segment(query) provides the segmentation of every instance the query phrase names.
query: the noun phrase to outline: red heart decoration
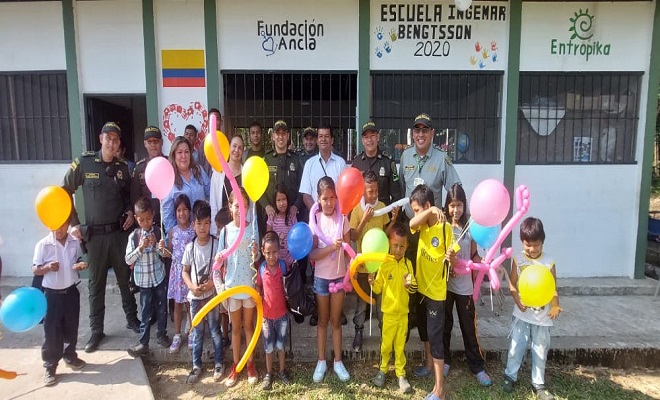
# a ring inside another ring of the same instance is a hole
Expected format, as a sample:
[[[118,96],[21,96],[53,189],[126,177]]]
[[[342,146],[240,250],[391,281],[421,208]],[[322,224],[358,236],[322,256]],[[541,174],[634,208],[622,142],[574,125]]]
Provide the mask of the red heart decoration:
[[[199,148],[208,132],[208,112],[202,103],[198,101],[194,101],[189,104],[187,108],[179,104],[171,104],[165,107],[163,111],[163,133],[171,143],[175,140],[176,136],[182,136],[186,125],[192,124],[198,127],[198,140],[195,146],[195,150]]]

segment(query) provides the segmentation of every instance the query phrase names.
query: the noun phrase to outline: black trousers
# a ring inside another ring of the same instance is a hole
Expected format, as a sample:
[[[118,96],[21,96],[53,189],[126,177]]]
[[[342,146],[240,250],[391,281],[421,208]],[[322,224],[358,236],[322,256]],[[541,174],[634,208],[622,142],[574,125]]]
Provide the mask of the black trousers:
[[[60,359],[64,358],[65,361],[72,361],[77,359],[76,348],[78,335],[80,308],[80,293],[75,285],[67,289],[61,290],[53,290],[45,288],[45,295],[47,302],[47,311],[43,322],[45,340],[42,346],[42,354],[43,366],[47,369],[55,369]]]
[[[459,295],[448,290],[445,305],[445,320],[443,342],[444,340],[445,358],[445,364],[451,364],[451,355],[450,348],[451,334],[453,327],[453,313],[454,303],[456,306],[457,312],[464,345],[467,362],[469,368],[474,375],[484,370],[484,360],[477,337],[476,312],[472,295]]]

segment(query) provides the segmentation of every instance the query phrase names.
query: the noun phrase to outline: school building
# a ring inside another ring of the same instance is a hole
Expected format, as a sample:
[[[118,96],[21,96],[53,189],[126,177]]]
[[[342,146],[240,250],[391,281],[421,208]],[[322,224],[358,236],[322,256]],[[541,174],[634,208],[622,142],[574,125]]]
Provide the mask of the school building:
[[[36,194],[46,185],[59,185],[72,159],[85,150],[97,150],[99,129],[107,119],[120,122],[128,155],[136,160],[143,157],[142,131],[147,124],[158,124],[164,133],[165,151],[188,123],[207,133],[208,108],[217,107],[223,112],[223,131],[240,132],[255,120],[270,128],[277,118],[288,121],[295,146],[304,127],[328,120],[335,129],[337,149],[349,160],[360,150],[359,126],[372,118],[381,130],[382,146],[398,160],[415,116],[423,111],[433,116],[436,143],[448,149],[468,193],[484,178],[502,179],[510,190],[523,183],[531,192],[530,214],[542,218],[547,231],[546,250],[556,258],[559,277],[643,277],[660,63],[660,8],[657,1],[609,1],[331,0],[109,0],[89,1],[63,0],[59,1],[0,1],[0,198],[0,249],[5,275],[29,276],[34,243],[47,232],[37,219],[33,205]],[[515,229],[513,247],[521,249]]]

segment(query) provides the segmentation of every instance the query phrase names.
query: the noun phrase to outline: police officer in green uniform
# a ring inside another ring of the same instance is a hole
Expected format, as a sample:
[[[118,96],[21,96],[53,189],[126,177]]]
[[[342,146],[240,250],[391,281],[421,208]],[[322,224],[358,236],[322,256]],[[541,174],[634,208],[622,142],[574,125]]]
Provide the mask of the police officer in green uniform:
[[[146,126],[144,133],[144,144],[148,156],[140,160],[136,164],[131,182],[131,203],[134,204],[141,197],[146,197],[151,199],[154,212],[154,224],[160,226],[161,219],[160,212],[160,202],[157,198],[153,197],[146,183],[145,176],[146,166],[151,159],[158,156],[165,157],[162,152],[163,141],[161,132],[159,128],[155,126]]]
[[[288,150],[288,143],[290,136],[289,128],[286,122],[279,120],[275,124],[272,132],[273,150],[265,154],[264,158],[269,170],[269,179],[267,188],[263,195],[259,201],[260,206],[264,209],[267,217],[274,218],[277,212],[276,205],[274,200],[275,188],[278,184],[284,184],[287,189],[287,193],[290,203],[290,210],[289,215],[293,216],[297,216],[299,210],[303,210],[304,204],[301,195],[298,190],[303,172],[303,166],[298,155],[292,151]]]
[[[388,205],[401,198],[401,188],[396,165],[390,156],[381,151],[378,145],[380,140],[380,135],[378,129],[373,121],[369,121],[362,126],[361,140],[364,147],[364,151],[357,155],[352,162],[352,166],[363,172],[372,171],[378,176],[378,192],[379,196],[378,200]]]
[[[301,160],[301,164],[304,166],[305,162],[312,157],[318,154],[317,139],[317,133],[315,129],[311,126],[304,129],[302,137],[303,147],[299,150],[298,154]]]
[[[64,178],[63,188],[72,195],[82,186],[85,209],[85,224],[81,225],[75,207],[72,212],[71,223],[72,227],[71,234],[84,242],[88,252],[90,320],[91,336],[85,347],[86,353],[96,351],[104,336],[105,292],[108,269],[112,266],[116,276],[121,295],[122,305],[127,321],[127,328],[139,333],[140,322],[137,317],[137,305],[128,285],[130,271],[124,259],[127,241],[127,230],[133,226],[134,219],[130,198],[130,187],[131,181],[127,164],[115,156],[119,147],[121,131],[116,123],[108,122],[103,127],[99,136],[102,149],[98,152],[86,152],[78,159],[74,160]]]

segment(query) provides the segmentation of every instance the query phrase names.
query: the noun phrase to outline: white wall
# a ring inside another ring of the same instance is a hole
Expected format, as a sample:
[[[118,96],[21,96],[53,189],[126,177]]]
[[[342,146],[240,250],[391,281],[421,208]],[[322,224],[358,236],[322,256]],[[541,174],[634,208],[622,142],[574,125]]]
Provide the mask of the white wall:
[[[62,7],[60,2],[24,2],[0,3],[0,36],[4,39],[0,41],[0,71],[66,70],[64,41]]]
[[[130,94],[146,92],[143,30],[141,1],[134,0],[104,1],[75,1],[75,10],[77,30],[78,59],[80,75],[80,88],[82,93],[91,94]]]
[[[544,250],[555,258],[558,277],[596,277],[619,276],[633,277],[637,231],[637,207],[639,203],[639,167],[635,165],[581,165],[577,166],[516,166],[516,185],[525,184],[531,193],[529,216],[541,218],[547,235]],[[514,229],[513,244],[517,252],[521,250],[518,231]]]
[[[49,232],[39,220],[34,209],[34,201],[39,191],[48,185],[61,185],[69,164],[59,164],[45,164],[23,165],[0,164],[0,187],[6,188],[0,192],[0,221],[4,221],[0,225],[0,255],[3,261],[3,276],[32,276],[31,267],[35,243]]]

